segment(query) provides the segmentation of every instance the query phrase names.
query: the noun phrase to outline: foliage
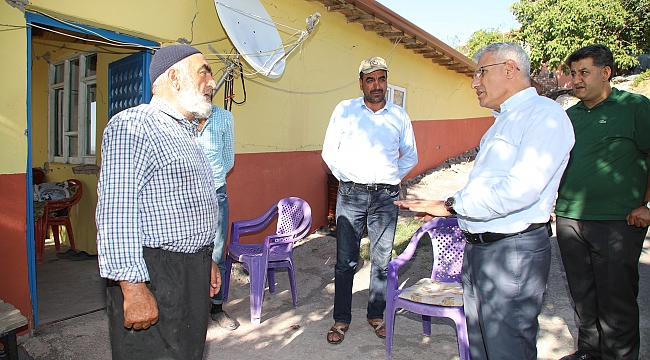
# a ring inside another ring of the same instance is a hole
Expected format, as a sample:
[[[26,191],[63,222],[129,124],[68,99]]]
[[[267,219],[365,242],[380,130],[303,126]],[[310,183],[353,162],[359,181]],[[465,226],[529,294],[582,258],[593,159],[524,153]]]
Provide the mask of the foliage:
[[[522,27],[516,32],[516,37],[529,51],[532,69],[539,68],[542,63],[548,63],[549,68],[568,70],[562,63],[571,52],[585,46],[598,43],[606,45],[612,50],[616,63],[620,69],[629,69],[637,64],[636,55],[645,52],[650,44],[650,0],[521,0],[510,7]]]
[[[480,29],[482,30],[475,31],[470,37],[465,47],[461,52],[470,58],[479,50],[486,45],[497,42],[508,42],[515,41],[514,34],[508,32],[502,33],[497,29]]]
[[[631,84],[632,87],[636,87],[638,86],[644,81],[650,78],[650,69],[646,69],[645,71],[640,74],[635,78],[634,79]]]
[[[403,252],[409,243],[412,236],[423,223],[420,221],[410,219],[406,222],[397,224],[393,247],[393,258],[397,256]],[[369,244],[363,244],[360,249],[360,257],[366,260],[370,259],[369,258]],[[423,238],[418,245],[418,248],[422,243],[426,243]]]
[[[393,258],[401,254],[406,248],[409,243],[411,238],[416,231],[423,225],[423,222],[411,219],[406,222],[402,224],[398,224],[397,226],[393,248]],[[421,243],[425,243],[424,238],[420,240]],[[418,248],[420,244],[419,242]]]

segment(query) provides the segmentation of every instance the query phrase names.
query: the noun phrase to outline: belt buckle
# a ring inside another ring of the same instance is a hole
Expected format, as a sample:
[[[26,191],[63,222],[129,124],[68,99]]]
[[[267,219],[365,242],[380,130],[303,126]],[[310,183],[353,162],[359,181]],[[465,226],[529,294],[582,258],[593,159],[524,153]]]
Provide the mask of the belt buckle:
[[[473,244],[485,243],[482,237],[483,234],[473,234],[468,232],[464,232],[466,243],[474,245]]]
[[[378,185],[376,184],[371,184],[369,185],[368,186],[369,190],[376,191],[378,190]]]

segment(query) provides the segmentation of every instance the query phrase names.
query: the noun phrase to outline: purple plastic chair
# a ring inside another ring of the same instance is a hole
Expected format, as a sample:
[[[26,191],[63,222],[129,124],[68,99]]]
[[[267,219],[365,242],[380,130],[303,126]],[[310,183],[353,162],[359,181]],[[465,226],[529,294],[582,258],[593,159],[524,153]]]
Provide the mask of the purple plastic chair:
[[[457,218],[435,218],[421,226],[413,236],[404,252],[389,263],[387,278],[386,333],[386,359],[392,359],[392,346],[396,311],[400,308],[422,315],[423,332],[426,336],[431,336],[431,316],[452,318],[456,325],[460,360],[470,360],[470,355],[465,316],[463,306],[451,306],[433,305],[398,297],[409,288],[399,289],[398,270],[411,259],[421,238],[427,233],[431,239],[433,251],[433,264],[431,279],[444,283],[462,283],[461,274],[465,241],[462,230],[458,227]]]
[[[232,261],[241,262],[250,275],[250,300],[251,322],[255,324],[260,324],[261,312],[266,280],[268,276],[269,292],[274,294],[275,290],[274,268],[288,267],[290,284],[294,308],[297,307],[297,299],[292,252],[294,242],[304,237],[311,228],[311,209],[307,202],[297,197],[282,198],[261,216],[256,219],[232,222],[230,245],[227,246],[224,297],[224,302],[228,301],[228,294]],[[264,229],[277,215],[277,227],[274,235],[266,236],[263,244],[239,244],[239,237],[244,234],[257,232]]]

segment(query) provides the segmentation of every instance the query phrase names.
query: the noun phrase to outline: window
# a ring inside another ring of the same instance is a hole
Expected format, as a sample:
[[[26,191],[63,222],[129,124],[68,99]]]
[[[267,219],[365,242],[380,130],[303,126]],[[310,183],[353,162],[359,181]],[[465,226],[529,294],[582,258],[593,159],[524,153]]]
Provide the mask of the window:
[[[406,93],[406,89],[395,85],[388,84],[387,93],[387,100],[403,108],[405,107]]]
[[[97,53],[81,53],[50,64],[49,81],[49,129],[49,161],[76,164],[96,164],[96,100],[97,88],[96,81]]]

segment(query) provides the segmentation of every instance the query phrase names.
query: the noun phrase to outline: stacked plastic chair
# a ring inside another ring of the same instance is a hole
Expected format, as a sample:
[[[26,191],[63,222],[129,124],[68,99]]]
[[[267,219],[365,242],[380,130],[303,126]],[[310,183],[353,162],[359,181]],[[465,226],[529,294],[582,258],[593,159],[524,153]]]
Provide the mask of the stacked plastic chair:
[[[251,322],[259,325],[261,318],[261,313],[266,281],[268,277],[269,293],[275,293],[275,284],[274,269],[283,267],[288,268],[289,277],[294,309],[297,305],[297,297],[292,253],[293,243],[307,235],[311,227],[311,209],[307,202],[297,197],[291,197],[280,200],[261,216],[255,219],[233,222],[231,229],[230,243],[227,248],[224,295],[224,301],[228,300],[230,276],[233,261],[240,262],[250,275],[250,302]],[[257,244],[239,244],[239,239],[243,234],[254,233],[264,230],[277,215],[277,225],[275,234],[266,236],[263,243]]]
[[[66,179],[68,188],[73,189],[73,195],[69,198],[60,200],[44,202],[44,214],[39,220],[35,222],[35,242],[36,262],[39,264],[43,262],[46,232],[48,227],[52,227],[56,250],[60,252],[59,226],[64,226],[66,227],[71,249],[76,250],[72,225],[70,218],[72,207],[78,203],[82,196],[83,191],[82,183],[76,179]]]

